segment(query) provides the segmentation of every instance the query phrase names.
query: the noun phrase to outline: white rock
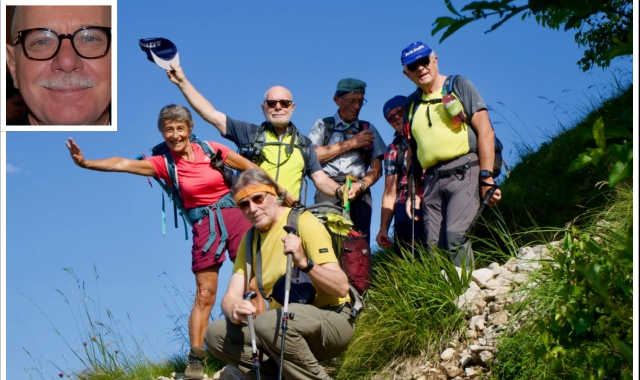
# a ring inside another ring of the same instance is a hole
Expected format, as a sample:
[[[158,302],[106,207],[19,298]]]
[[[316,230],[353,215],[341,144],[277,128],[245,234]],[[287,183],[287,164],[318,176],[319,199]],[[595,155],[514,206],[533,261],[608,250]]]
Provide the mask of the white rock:
[[[501,285],[499,281],[495,278],[494,278],[490,280],[485,284],[485,290],[492,290]]]
[[[469,323],[469,329],[472,330],[481,331],[485,329],[485,325],[484,316],[480,315],[477,315],[472,317]]]
[[[504,268],[513,273],[516,273],[516,267],[517,261],[515,258],[511,257],[503,266]]]
[[[440,357],[442,361],[448,361],[452,358],[453,358],[456,352],[455,349],[451,348],[447,348],[441,355],[441,357]]]
[[[464,353],[461,355],[460,363],[460,367],[464,368],[465,366],[471,362],[472,358],[470,354],[466,353],[462,352]]]
[[[472,280],[478,284],[481,288],[485,287],[487,282],[493,278],[494,274],[492,270],[487,268],[481,268],[483,269],[474,270],[471,274]]]
[[[477,371],[476,371],[472,368],[465,368],[465,372],[466,376],[471,377],[473,377],[477,375]]]
[[[491,315],[490,319],[491,323],[495,326],[498,326],[506,324],[508,320],[509,316],[509,314],[507,310],[503,310],[499,312]]]
[[[479,355],[478,355],[482,363],[486,364],[490,363],[490,362],[494,357],[493,353],[487,350],[480,352]]]
[[[492,269],[494,273],[494,278],[499,275],[501,274],[512,273],[507,269],[503,267],[499,266]]]
[[[500,267],[500,266],[497,262],[493,262],[487,266],[487,268],[493,270],[498,267]]]

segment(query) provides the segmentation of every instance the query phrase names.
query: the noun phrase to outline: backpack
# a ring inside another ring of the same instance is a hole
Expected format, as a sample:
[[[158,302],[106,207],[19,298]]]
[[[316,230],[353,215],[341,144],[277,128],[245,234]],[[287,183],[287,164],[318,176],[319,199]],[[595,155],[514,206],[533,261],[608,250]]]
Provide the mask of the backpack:
[[[349,280],[349,293],[353,302],[351,316],[355,318],[365,306],[364,296],[371,282],[372,273],[371,264],[371,252],[367,242],[366,235],[359,233],[349,218],[348,214],[341,208],[329,202],[322,202],[308,207],[299,206],[292,208],[288,216],[287,224],[293,226],[297,229],[299,216],[304,212],[310,212],[320,220],[331,236],[332,244],[340,266],[346,274]],[[311,282],[307,275],[301,272],[298,280],[292,279],[290,296],[295,297],[288,302],[295,302],[297,298],[304,298],[307,292],[304,287],[306,282]],[[247,232],[246,244],[247,290],[250,278],[252,251],[255,228],[254,226]],[[272,295],[266,296],[261,279],[261,269],[260,248],[258,246],[256,276],[258,288],[265,299],[269,299]],[[359,236],[348,236],[353,231]],[[311,303],[311,300],[297,303]]]
[[[262,156],[263,151],[266,146],[286,146],[286,151],[289,156],[293,153],[294,148],[300,150],[304,160],[305,166],[309,163],[309,154],[308,150],[311,144],[307,143],[306,139],[297,129],[293,123],[291,123],[292,130],[291,131],[292,138],[288,144],[279,141],[277,142],[266,142],[268,123],[264,121],[258,128],[252,136],[250,133],[249,140],[253,140],[253,142],[244,144],[238,146],[238,153],[259,166],[263,159]],[[305,181],[304,175],[301,179],[301,183]],[[278,181],[277,174],[274,180]]]
[[[335,130],[335,117],[327,117],[322,119],[325,126],[324,133],[323,146],[327,146],[331,137],[333,133],[342,133],[345,140],[344,136],[346,130]],[[368,170],[371,162],[373,151],[373,147],[369,148],[359,148],[360,152],[365,164],[365,170]],[[363,120],[358,120],[358,133],[364,130],[370,130],[370,123]]]
[[[230,193],[222,197],[215,205],[217,213],[214,217],[212,207],[204,206],[186,210],[180,192],[180,188],[178,180],[178,174],[175,162],[166,143],[162,142],[151,149],[152,156],[163,156],[167,169],[168,175],[171,179],[170,183],[164,181],[158,178],[154,178],[164,191],[162,198],[162,229],[163,235],[166,234],[165,206],[164,193],[166,193],[174,206],[174,219],[175,227],[178,228],[178,223],[177,218],[179,209],[179,214],[182,218],[185,231],[185,240],[188,240],[187,222],[191,227],[195,222],[199,222],[205,215],[209,215],[210,219],[210,236],[208,241],[202,249],[206,252],[214,241],[216,236],[214,222],[214,218],[217,217],[221,233],[221,240],[216,255],[216,260],[221,254],[228,236],[225,225],[220,212],[220,208],[231,207],[236,207]],[[230,187],[235,179],[235,174],[230,169],[225,167],[222,159],[222,155],[220,149],[216,152],[208,142],[200,140],[192,133],[189,140],[198,144],[209,158],[211,167],[221,172],[225,182]],[[136,159],[140,160],[144,159],[145,155],[139,155]]]
[[[405,104],[405,111],[404,116],[407,123],[405,126],[409,128],[409,132],[410,134],[412,120],[417,110],[416,103],[420,102],[422,97],[423,92],[421,88],[419,88],[409,96]],[[503,160],[502,155],[503,146],[500,140],[496,136],[494,140],[494,148],[495,152],[493,170],[492,168],[493,178],[497,178],[501,173],[502,165],[504,165],[507,171],[507,175],[509,174],[507,163]],[[442,95],[448,94],[452,94],[456,99],[460,100],[460,95],[454,91],[454,84],[459,75],[449,75],[445,80],[442,90]],[[470,123],[470,119],[465,114],[465,123],[469,126],[477,137],[477,133]],[[417,149],[415,139],[409,139],[413,151],[417,153]],[[428,102],[430,104],[435,104],[442,103],[442,99],[433,99]],[[477,142],[476,145],[471,151],[477,151]]]

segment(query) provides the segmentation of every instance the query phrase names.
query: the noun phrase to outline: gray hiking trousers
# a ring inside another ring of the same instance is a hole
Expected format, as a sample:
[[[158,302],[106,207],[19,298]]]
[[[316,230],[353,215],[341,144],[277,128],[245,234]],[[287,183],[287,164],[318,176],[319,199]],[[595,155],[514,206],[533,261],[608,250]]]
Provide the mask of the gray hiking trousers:
[[[439,177],[437,171],[456,168],[467,163],[478,161],[477,153],[470,153],[449,161],[441,162],[426,171],[424,178],[424,190],[422,203],[423,213],[423,222],[428,244],[450,251],[452,260],[456,266],[461,266],[463,262],[469,267],[473,264],[474,260],[470,242],[461,247],[459,246],[467,229],[478,211],[480,203],[479,188],[479,164],[468,168],[465,173],[442,177]]]
[[[283,375],[286,380],[316,379],[321,380],[331,379],[317,361],[336,357],[346,350],[353,335],[354,327],[354,319],[349,316],[351,309],[347,303],[339,312],[321,309],[311,305],[289,304],[289,312],[294,312],[294,318],[289,320],[285,338],[284,366]],[[237,368],[250,379],[256,379],[252,366],[251,340],[247,323],[234,324],[225,317],[214,321],[209,326],[205,335],[206,346],[212,354]],[[277,379],[280,354],[281,335],[282,307],[264,312],[255,318],[254,323],[258,350],[271,358],[263,357],[260,374],[262,379]]]

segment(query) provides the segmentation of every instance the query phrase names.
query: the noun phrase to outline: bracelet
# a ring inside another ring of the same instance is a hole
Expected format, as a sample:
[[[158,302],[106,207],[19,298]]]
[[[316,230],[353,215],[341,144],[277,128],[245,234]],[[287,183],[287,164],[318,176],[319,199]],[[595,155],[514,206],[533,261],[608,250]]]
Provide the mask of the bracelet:
[[[340,186],[338,187],[337,187],[334,193],[336,198],[339,199],[340,199],[339,193],[338,195],[340,188],[341,190],[341,186]]]

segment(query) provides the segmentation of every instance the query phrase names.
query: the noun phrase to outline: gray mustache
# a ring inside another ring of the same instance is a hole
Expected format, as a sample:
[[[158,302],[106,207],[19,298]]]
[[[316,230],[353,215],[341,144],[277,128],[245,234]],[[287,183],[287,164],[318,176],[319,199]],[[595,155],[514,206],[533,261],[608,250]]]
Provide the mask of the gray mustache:
[[[95,87],[97,83],[94,79],[87,77],[82,76],[78,74],[66,74],[48,78],[38,79],[36,82],[39,86],[44,87],[49,89],[53,89],[70,86],[75,86],[88,88]]]

